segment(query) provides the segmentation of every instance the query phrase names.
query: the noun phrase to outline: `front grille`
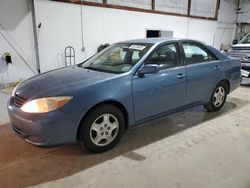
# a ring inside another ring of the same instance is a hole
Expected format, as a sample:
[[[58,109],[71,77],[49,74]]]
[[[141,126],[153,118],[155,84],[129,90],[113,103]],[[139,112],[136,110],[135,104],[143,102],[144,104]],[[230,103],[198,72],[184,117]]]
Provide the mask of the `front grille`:
[[[230,52],[229,55],[230,57],[239,58],[239,59],[243,58],[248,54],[244,53],[234,52]]]
[[[250,47],[232,47],[232,49],[229,53],[229,56],[237,58],[243,58],[247,55],[250,55]]]
[[[20,107],[22,107],[24,103],[28,102],[26,101],[28,100],[24,98],[16,94],[15,94],[14,98],[14,102],[15,106]]]
[[[239,46],[236,47],[235,45],[233,48],[232,46],[232,50],[245,50],[246,52],[246,50],[250,51],[250,47],[244,46],[241,47]]]

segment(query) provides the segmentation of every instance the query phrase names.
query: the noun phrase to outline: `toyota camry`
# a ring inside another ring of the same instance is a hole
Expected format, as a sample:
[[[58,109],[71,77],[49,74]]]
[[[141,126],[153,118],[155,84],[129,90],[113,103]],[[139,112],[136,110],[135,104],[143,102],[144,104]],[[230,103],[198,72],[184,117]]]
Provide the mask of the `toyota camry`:
[[[118,143],[124,131],[132,126],[149,120],[195,106],[202,105],[209,111],[218,111],[223,107],[228,94],[239,86],[241,77],[239,60],[231,59],[224,55],[214,48],[201,42],[184,39],[178,39],[153,38],[120,42],[112,45],[83,62],[74,66],[62,68],[44,73],[26,80],[19,84],[14,90],[8,104],[8,109],[11,126],[15,132],[29,143],[39,146],[54,146],[64,144],[75,143],[78,139],[89,152],[102,152],[110,149]]]

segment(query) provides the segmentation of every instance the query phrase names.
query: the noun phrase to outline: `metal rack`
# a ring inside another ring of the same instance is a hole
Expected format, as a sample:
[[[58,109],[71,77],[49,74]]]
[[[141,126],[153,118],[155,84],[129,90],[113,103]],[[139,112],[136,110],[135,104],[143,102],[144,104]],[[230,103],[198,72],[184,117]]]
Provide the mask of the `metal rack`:
[[[71,46],[67,46],[64,51],[64,59],[65,67],[75,65],[75,49]]]

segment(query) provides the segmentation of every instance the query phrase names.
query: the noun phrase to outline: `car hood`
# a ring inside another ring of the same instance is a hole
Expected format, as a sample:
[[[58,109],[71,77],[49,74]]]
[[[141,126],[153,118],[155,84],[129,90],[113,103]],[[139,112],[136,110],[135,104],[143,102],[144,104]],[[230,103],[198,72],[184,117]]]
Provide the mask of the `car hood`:
[[[236,44],[234,45],[232,46],[234,47],[250,47],[250,44]]]
[[[75,95],[76,90],[83,88],[89,85],[93,85],[94,84],[117,76],[117,74],[113,74],[109,73],[99,72],[82,68],[76,66],[71,67],[63,68],[52,71],[47,72],[24,81],[19,85],[16,90],[16,94],[20,95],[22,97],[27,99],[31,99],[43,97],[63,95]]]

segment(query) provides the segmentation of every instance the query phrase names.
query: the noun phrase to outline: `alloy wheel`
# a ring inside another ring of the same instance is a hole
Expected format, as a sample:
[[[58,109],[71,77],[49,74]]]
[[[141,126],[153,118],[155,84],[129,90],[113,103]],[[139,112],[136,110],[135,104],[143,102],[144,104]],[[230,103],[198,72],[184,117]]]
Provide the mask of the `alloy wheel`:
[[[98,146],[105,146],[112,142],[116,137],[119,130],[119,122],[117,118],[114,115],[110,114],[103,114],[96,119],[91,126],[90,131],[90,138],[93,143]]]
[[[214,93],[213,100],[214,105],[217,107],[221,106],[223,104],[225,97],[225,89],[221,86],[219,86],[215,91]]]

